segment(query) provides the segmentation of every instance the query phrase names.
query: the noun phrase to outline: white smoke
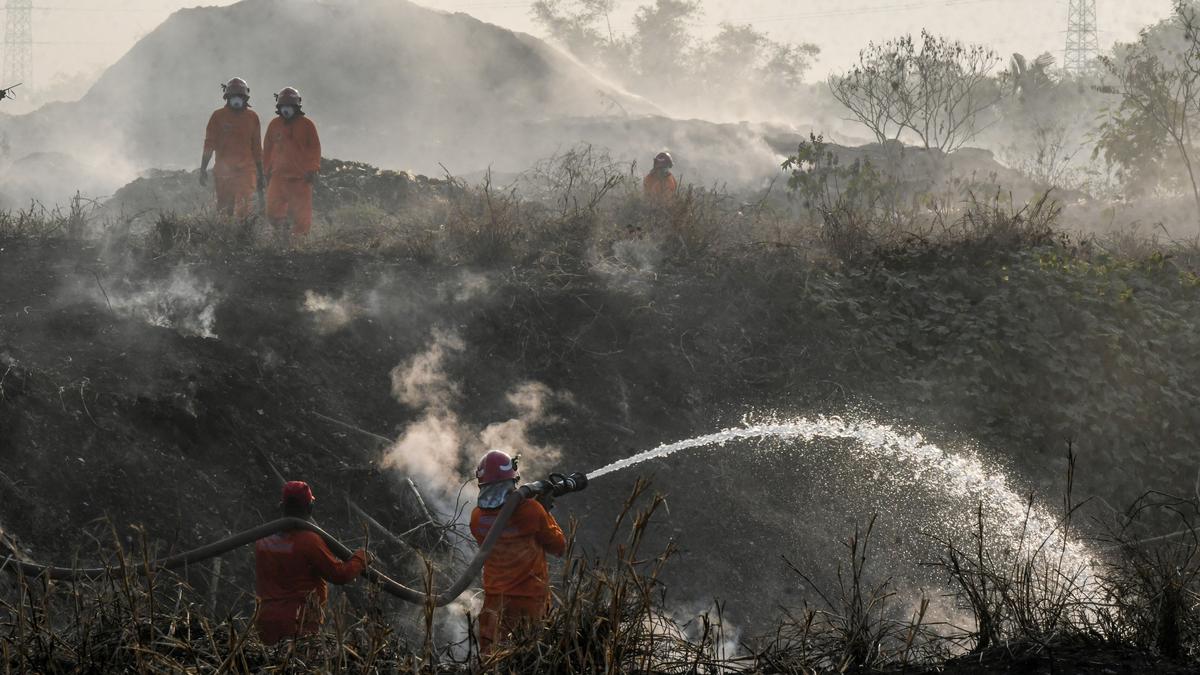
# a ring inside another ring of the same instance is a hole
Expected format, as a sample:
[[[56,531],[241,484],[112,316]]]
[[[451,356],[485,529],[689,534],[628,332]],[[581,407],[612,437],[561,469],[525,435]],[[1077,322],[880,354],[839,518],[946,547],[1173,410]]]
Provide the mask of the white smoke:
[[[721,607],[715,603],[693,603],[673,607],[666,610],[662,616],[652,616],[645,620],[652,623],[653,630],[667,638],[694,644],[704,643],[709,644],[710,654],[718,660],[724,660],[736,657],[742,654],[741,639],[742,631],[724,615]],[[679,654],[663,654],[664,666]]]
[[[207,338],[218,338],[215,331],[216,313],[221,297],[211,281],[199,278],[186,266],[178,266],[167,281],[147,280],[111,284],[108,288],[102,282],[90,296],[94,302],[109,305],[114,312],[155,326],[172,329],[183,335]]]
[[[486,275],[468,270],[462,270],[457,279],[444,281],[438,285],[438,295],[454,302],[468,302],[487,293],[491,290],[491,281]]]
[[[438,643],[448,645],[450,654],[455,658],[461,659],[465,657],[468,644],[470,626],[472,618],[477,618],[482,610],[483,602],[482,594],[469,592],[462,595],[436,614],[435,620],[436,624],[435,630]]]
[[[465,345],[457,333],[436,328],[432,332],[431,342],[425,351],[393,369],[391,373],[392,393],[398,401],[412,408],[423,408],[447,411],[459,396],[459,387],[449,380],[444,370],[444,363],[449,353],[464,351]]]
[[[659,243],[649,239],[621,239],[612,243],[611,254],[605,255],[594,249],[589,257],[590,266],[593,272],[607,279],[610,287],[632,293],[644,293],[652,287],[665,256]]]
[[[362,307],[354,303],[348,295],[344,294],[339,298],[318,293],[312,290],[306,290],[303,309],[312,315],[317,331],[322,334],[328,334],[336,331],[348,324],[362,312]]]
[[[479,436],[484,448],[496,448],[521,454],[521,467],[531,476],[539,476],[550,470],[561,459],[561,452],[557,447],[537,444],[530,439],[529,432],[533,426],[549,424],[558,420],[547,412],[547,406],[556,396],[546,385],[536,382],[526,382],[507,392],[506,399],[518,412],[518,417],[488,425]]]
[[[551,402],[565,399],[541,383],[521,382],[507,392],[505,398],[516,414],[512,418],[488,424],[481,429],[462,421],[455,408],[460,396],[460,388],[445,372],[446,361],[454,354],[463,352],[467,346],[455,332],[434,328],[427,348],[393,369],[391,376],[393,395],[398,402],[422,412],[421,416],[406,428],[397,441],[386,451],[382,461],[384,467],[397,469],[414,480],[428,499],[447,513],[458,513],[457,497],[473,500],[476,494],[473,471],[478,458],[490,448],[521,455],[521,465],[528,476],[538,475],[554,466],[561,454],[557,447],[537,443],[530,438],[534,428],[556,421],[549,411]]]

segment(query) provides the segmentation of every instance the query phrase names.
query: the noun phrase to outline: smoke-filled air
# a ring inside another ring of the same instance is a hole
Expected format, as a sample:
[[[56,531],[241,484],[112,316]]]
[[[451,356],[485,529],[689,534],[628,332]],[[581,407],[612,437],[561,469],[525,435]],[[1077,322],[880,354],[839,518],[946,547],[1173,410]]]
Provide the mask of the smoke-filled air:
[[[0,670],[6,673],[729,673],[1060,674],[1200,672],[1200,33],[1200,1],[544,0],[525,2],[366,0],[227,0],[193,8],[178,0],[5,0],[0,58],[0,578]]]

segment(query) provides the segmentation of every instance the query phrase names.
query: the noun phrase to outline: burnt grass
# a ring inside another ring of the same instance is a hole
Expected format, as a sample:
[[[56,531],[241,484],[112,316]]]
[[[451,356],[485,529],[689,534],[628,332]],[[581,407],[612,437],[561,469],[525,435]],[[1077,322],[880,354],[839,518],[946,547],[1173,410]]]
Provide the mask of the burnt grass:
[[[479,427],[514,416],[504,394],[516,383],[537,380],[557,392],[552,421],[534,430],[538,441],[566,448],[562,470],[588,470],[647,447],[736,424],[747,411],[810,415],[861,412],[916,428],[935,440],[977,440],[1034,490],[1059,490],[1069,446],[1079,467],[1075,491],[1120,506],[1151,488],[1187,495],[1194,490],[1200,382],[1200,284],[1185,255],[1114,256],[1086,243],[1039,237],[999,246],[987,237],[880,249],[850,261],[813,258],[790,247],[721,247],[636,232],[665,252],[653,270],[600,269],[581,244],[537,251],[449,257],[408,244],[282,252],[240,245],[204,249],[22,236],[0,237],[0,521],[4,536],[35,561],[96,561],[117,543],[136,548],[143,532],[159,552],[179,551],[274,517],[275,470],[314,483],[322,526],[361,543],[364,529],[344,504],[348,497],[394,532],[406,532],[424,520],[419,506],[394,473],[378,466],[384,444],[421,415],[392,399],[389,372],[427,347],[433,330],[454,329],[467,347],[447,360],[447,375],[462,388],[457,410],[465,423]],[[782,575],[770,543],[767,489],[785,489],[787,476],[755,476],[726,460],[654,462],[645,467],[671,505],[649,526],[651,543],[687,542],[662,577],[672,597],[730,600],[721,588],[752,588],[756,577]],[[1126,645],[1093,635],[1070,635],[953,658],[929,672],[1194,672],[1194,667],[1156,655],[1152,641]],[[179,274],[211,286],[213,338],[150,324],[122,303],[139,289],[166,286]],[[181,580],[215,618],[252,612],[252,556],[231,554],[215,590],[210,567],[183,572]],[[563,501],[559,518],[579,521],[578,547],[585,555],[601,554],[630,485],[613,481]],[[729,612],[761,633],[797,595],[773,585],[759,598],[741,598]],[[406,582],[420,579],[423,565],[404,547],[371,537],[383,565]],[[348,300],[355,312],[332,328],[304,306],[307,292]],[[445,532],[427,526],[407,538],[436,559],[446,552]],[[693,488],[715,482],[731,485],[719,506]],[[345,593],[353,608],[369,605],[365,590]],[[740,538],[719,534],[736,523],[749,531]],[[406,627],[420,627],[419,610],[407,610]]]

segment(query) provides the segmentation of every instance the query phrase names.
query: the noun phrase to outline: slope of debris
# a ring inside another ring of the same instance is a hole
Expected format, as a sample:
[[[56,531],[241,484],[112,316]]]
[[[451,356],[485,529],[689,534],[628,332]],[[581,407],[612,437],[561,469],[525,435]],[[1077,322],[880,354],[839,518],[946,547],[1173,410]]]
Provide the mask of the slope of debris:
[[[322,158],[321,177],[314,191],[314,209],[319,213],[329,214],[341,209],[353,207],[370,207],[384,212],[393,213],[448,197],[454,193],[455,185],[449,180],[431,178],[409,172],[380,169],[365,163]],[[190,214],[211,211],[214,205],[211,185],[202,187],[196,170],[167,170],[155,169],[149,171],[120,189],[103,204],[103,209],[94,219],[99,222],[133,224],[136,230],[143,230],[165,214]]]

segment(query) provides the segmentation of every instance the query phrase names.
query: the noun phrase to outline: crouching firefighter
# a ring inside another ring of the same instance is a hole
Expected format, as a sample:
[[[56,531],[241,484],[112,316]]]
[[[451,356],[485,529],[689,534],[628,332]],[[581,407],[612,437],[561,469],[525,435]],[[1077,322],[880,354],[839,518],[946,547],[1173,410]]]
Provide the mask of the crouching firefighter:
[[[539,623],[546,615],[551,600],[546,553],[560,558],[566,550],[566,540],[563,532],[549,511],[553,506],[554,490],[542,489],[534,499],[524,499],[512,514],[483,568],[484,602],[478,620],[480,653],[488,656],[498,643],[523,624]],[[480,489],[478,504],[471,515],[471,533],[482,545],[508,496],[515,491],[519,475],[516,459],[499,450],[491,450],[480,460],[476,473]]]
[[[323,621],[328,594],[327,582],[343,585],[352,581],[365,571],[368,561],[365,550],[358,549],[349,560],[343,562],[334,555],[320,536],[308,530],[293,530],[278,533],[257,541],[255,549],[256,571],[256,593],[259,606],[256,625],[263,643],[271,646],[283,639],[317,634]],[[280,507],[285,517],[310,519],[315,498],[307,482],[290,481],[283,488]]]

